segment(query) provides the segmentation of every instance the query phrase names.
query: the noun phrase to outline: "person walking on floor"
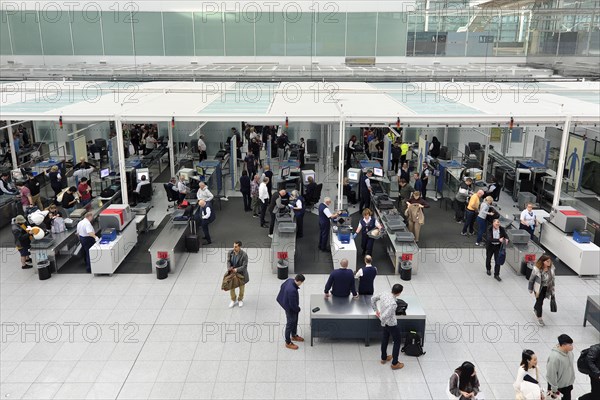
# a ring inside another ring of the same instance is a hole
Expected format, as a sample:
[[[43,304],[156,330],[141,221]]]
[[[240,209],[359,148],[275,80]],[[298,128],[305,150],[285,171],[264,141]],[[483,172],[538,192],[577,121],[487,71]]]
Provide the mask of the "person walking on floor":
[[[529,293],[534,295],[536,299],[534,307],[534,312],[538,320],[539,326],[545,326],[542,317],[542,311],[544,299],[549,299],[555,295],[555,268],[552,263],[552,259],[546,253],[537,260],[530,277],[528,287]]]
[[[305,165],[305,159],[306,145],[305,140],[304,138],[300,138],[299,147],[299,155],[300,169],[303,169]]]
[[[320,232],[318,249],[325,252],[330,252],[329,243],[329,239],[331,223],[331,219],[335,218],[340,214],[336,213],[332,213],[328,206],[331,204],[331,200],[329,197],[325,197],[323,203],[320,204],[318,209],[319,211],[319,226]]]
[[[260,212],[260,226],[264,228],[269,228],[266,224],[265,218],[267,210],[269,203],[269,197],[268,186],[269,178],[264,177],[262,182],[259,187]]]
[[[407,201],[407,207],[405,211],[405,215],[408,221],[408,228],[410,232],[412,232],[415,238],[415,242],[418,243],[420,236],[420,231],[425,222],[423,209],[431,207],[425,200],[421,198],[421,193],[417,191],[412,193],[412,198]]]
[[[429,180],[429,178],[432,172],[427,162],[423,162],[422,172],[421,173],[420,177],[421,185],[420,189],[421,193],[423,199],[426,199],[427,187]]]
[[[273,176],[274,176],[273,172],[270,170],[270,166],[268,164],[264,166],[264,171],[262,175],[263,178],[266,177],[270,179],[267,182],[268,196],[270,201],[272,190]]]
[[[548,383],[548,389],[555,395],[559,393],[563,396],[561,400],[571,400],[571,393],[573,389],[573,384],[575,380],[573,345],[573,339],[565,334],[561,334],[558,338],[558,345],[552,349],[548,358],[546,368],[546,379]]]
[[[508,244],[508,238],[505,229],[500,224],[499,219],[495,219],[487,232],[486,261],[486,272],[489,277],[491,274],[491,258],[494,257],[495,264],[494,273],[494,279],[500,282],[502,280],[499,275],[501,265],[498,258],[501,246]]]
[[[32,260],[30,256],[31,241],[32,237],[27,227],[27,222],[24,216],[18,214],[12,221],[11,229],[15,242],[16,247],[19,252],[21,261],[22,269],[27,269],[32,268]]]
[[[376,229],[381,229],[384,227],[373,216],[373,212],[369,208],[365,208],[362,212],[363,218],[361,219],[353,237],[354,238],[360,233],[362,233],[361,240],[362,256],[368,255],[372,257],[373,248],[375,240],[374,238],[369,237],[368,233]]]
[[[99,239],[92,225],[93,217],[93,212],[87,212],[85,216],[77,225],[77,233],[84,253],[84,257],[86,266],[86,270],[89,274],[91,271],[91,263],[89,251]]]
[[[480,384],[476,374],[474,365],[470,362],[466,361],[459,367],[455,370],[449,381],[449,393],[458,400],[472,400],[477,398],[480,393]]]
[[[244,212],[251,211],[251,183],[250,178],[247,171],[242,171],[242,175],[240,178],[240,192],[242,193],[244,208]]]
[[[342,259],[340,262],[340,268],[333,270],[330,274],[325,286],[324,292],[325,294],[325,298],[329,298],[332,294],[335,297],[342,297],[347,298],[352,292],[353,298],[357,298],[358,294],[355,287],[355,280],[353,272],[347,268],[349,263],[347,259]]]
[[[374,291],[374,281],[377,275],[377,268],[372,265],[372,258],[369,254],[364,258],[365,266],[357,271],[355,275],[355,279],[359,279],[358,292],[359,295],[373,295]]]
[[[254,175],[250,183],[251,206],[251,209],[253,213],[253,217],[256,218],[259,216],[260,211],[259,188],[259,175]]]
[[[402,284],[394,284],[392,288],[391,292],[385,292],[372,296],[371,301],[371,306],[380,320],[382,328],[381,357],[380,363],[384,364],[391,360],[391,370],[403,369],[404,364],[398,361],[401,342],[401,336],[399,328],[397,324],[396,312],[397,306],[396,300],[404,290]],[[387,354],[387,349],[390,336],[393,338],[393,347],[391,356]]]
[[[391,149],[391,153],[392,157],[391,164],[391,170],[396,174],[399,170],[399,166],[401,150],[399,144],[397,143],[393,143]]]
[[[536,217],[533,211],[533,203],[526,203],[526,208],[521,212],[520,219],[519,229],[526,230],[530,235],[531,239],[535,238],[534,237],[534,233],[536,225]]]
[[[291,341],[300,342],[304,342],[304,338],[303,338],[297,334],[298,320],[299,314],[301,310],[298,290],[305,280],[304,274],[297,274],[294,279],[290,278],[283,282],[276,300],[284,310],[286,315],[285,340],[285,347],[292,350],[297,350],[298,346]]]
[[[245,285],[249,282],[248,265],[248,257],[246,252],[242,250],[242,241],[235,241],[232,250],[229,251],[227,255],[227,268],[229,273],[235,273],[243,275],[243,284],[238,289],[239,293],[236,297],[235,287],[230,290],[230,295],[231,301],[228,307],[233,308],[237,303],[240,308],[244,306]]]
[[[474,233],[474,225],[476,217],[479,211],[480,199],[484,194],[484,190],[479,190],[471,196],[467,205],[465,213],[465,220],[461,234],[462,236],[473,235]]]
[[[591,392],[585,395],[580,397],[579,400],[594,400],[600,398],[600,343],[593,345],[589,348],[585,357],[586,364],[589,371],[588,376],[589,374],[591,386]]]
[[[542,390],[539,381],[539,372],[537,367],[538,359],[534,352],[531,350],[523,350],[522,357],[515,382],[512,384],[515,391],[515,398],[521,400],[540,400],[542,397]]]
[[[205,200],[200,200],[198,203],[199,209],[197,212],[197,217],[196,221],[200,224],[204,235],[203,239],[206,240],[202,243],[205,245],[210,245],[212,242],[209,230],[210,223],[214,222],[216,218],[215,213],[210,202],[206,202]]]
[[[479,246],[483,237],[487,230],[487,220],[488,216],[494,215],[494,213],[489,211],[492,204],[493,200],[491,196],[487,196],[484,200],[480,205],[479,211],[476,221],[477,219],[478,230],[477,234],[476,245]]]
[[[291,208],[294,213],[296,224],[297,229],[296,230],[296,238],[303,238],[303,220],[305,213],[305,203],[304,199],[297,190],[293,190],[291,194],[290,203],[289,207]]]

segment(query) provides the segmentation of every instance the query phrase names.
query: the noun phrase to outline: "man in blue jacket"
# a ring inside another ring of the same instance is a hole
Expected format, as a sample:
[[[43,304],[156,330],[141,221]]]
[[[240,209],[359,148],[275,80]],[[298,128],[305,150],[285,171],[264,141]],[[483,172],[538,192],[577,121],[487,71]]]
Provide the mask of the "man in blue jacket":
[[[340,262],[340,268],[331,272],[325,287],[325,297],[327,298],[332,295],[335,297],[348,297],[352,293],[353,297],[357,299],[358,295],[355,286],[355,280],[353,271],[347,269],[348,265],[348,260],[343,258]]]
[[[301,309],[299,305],[300,301],[298,291],[300,287],[305,280],[305,278],[302,274],[298,274],[294,279],[289,278],[281,285],[279,293],[277,297],[277,301],[285,311],[286,317],[285,339],[286,343],[285,345],[287,349],[297,350],[298,346],[291,341],[304,342],[302,337],[297,335],[298,316]]]

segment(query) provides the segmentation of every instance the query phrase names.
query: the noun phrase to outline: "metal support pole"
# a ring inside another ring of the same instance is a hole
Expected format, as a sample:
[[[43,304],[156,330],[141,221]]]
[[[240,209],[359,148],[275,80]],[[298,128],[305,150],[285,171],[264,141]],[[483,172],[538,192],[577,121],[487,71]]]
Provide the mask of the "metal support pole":
[[[559,206],[563,175],[566,158],[570,127],[571,123],[571,117],[567,116],[563,129],[562,137],[557,170],[556,173],[556,177],[554,194],[553,198],[552,207],[554,209]]]
[[[16,153],[14,144],[13,125],[10,125],[8,129],[9,141],[9,146],[10,146],[12,165],[13,165],[12,169],[16,169],[18,168],[17,155]]]
[[[339,147],[338,174],[338,210],[341,210],[343,207],[343,189],[344,167],[344,154],[345,126],[345,119],[342,113],[340,117],[339,134]]]
[[[484,182],[487,181],[487,176],[488,164],[490,147],[491,135],[485,135],[486,139],[486,145],[484,154],[483,167],[483,171],[482,178]]]
[[[168,139],[169,157],[171,177],[175,177],[175,164],[174,147],[173,132],[173,128],[171,123],[168,123]]]
[[[127,176],[126,175],[125,153],[124,149],[123,128],[122,123],[120,119],[115,121],[117,137],[117,151],[119,166],[119,173],[121,185],[121,192],[122,204],[128,204]]]

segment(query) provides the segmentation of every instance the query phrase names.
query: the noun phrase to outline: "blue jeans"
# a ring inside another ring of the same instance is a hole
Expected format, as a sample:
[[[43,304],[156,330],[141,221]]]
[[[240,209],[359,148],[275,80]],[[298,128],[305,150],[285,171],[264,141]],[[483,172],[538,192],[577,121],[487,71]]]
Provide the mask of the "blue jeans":
[[[475,211],[472,211],[467,209],[465,213],[465,221],[463,226],[462,233],[467,233],[467,229],[471,235],[474,233],[474,225],[477,214]]]
[[[477,234],[477,238],[476,243],[481,243],[483,237],[487,227],[487,222],[486,220],[481,218],[482,217],[477,217],[478,230]]]

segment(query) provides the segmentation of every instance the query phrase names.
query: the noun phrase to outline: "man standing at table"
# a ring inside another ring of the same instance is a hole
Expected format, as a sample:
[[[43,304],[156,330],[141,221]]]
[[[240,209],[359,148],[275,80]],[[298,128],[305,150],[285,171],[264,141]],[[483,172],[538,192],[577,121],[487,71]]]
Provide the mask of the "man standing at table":
[[[328,242],[329,238],[330,230],[330,219],[335,218],[339,215],[337,214],[333,214],[328,208],[331,203],[331,199],[329,197],[325,197],[323,202],[319,206],[319,223],[320,233],[319,248],[321,251],[328,252],[330,251]]]
[[[392,288],[391,293],[387,292],[372,296],[371,301],[371,305],[377,317],[380,319],[383,330],[381,348],[381,365],[392,360],[391,369],[396,370],[403,368],[404,364],[398,361],[399,352],[400,352],[401,337],[400,330],[398,329],[396,316],[395,314],[397,306],[396,299],[401,293],[404,287],[400,284],[395,284]],[[387,353],[387,348],[390,336],[393,338],[393,348],[391,357]],[[379,309],[376,303],[379,302]]]
[[[91,263],[89,251],[99,238],[97,237],[94,229],[92,225],[93,216],[93,212],[88,212],[82,220],[78,223],[77,228],[77,232],[84,254],[86,266],[86,270],[89,274],[91,271]]]
[[[301,310],[300,305],[299,307],[300,301],[298,291],[305,279],[304,275],[298,274],[294,279],[290,278],[288,279],[281,285],[279,293],[277,297],[277,301],[285,311],[286,317],[285,340],[286,342],[285,347],[296,351],[299,347],[291,341],[304,342],[304,340],[301,336],[297,335],[298,317]]]
[[[332,295],[335,297],[348,297],[352,292],[353,298],[357,298],[358,294],[356,290],[354,273],[347,268],[349,263],[347,259],[342,259],[340,262],[340,268],[332,271],[324,289],[325,297],[328,298]]]

